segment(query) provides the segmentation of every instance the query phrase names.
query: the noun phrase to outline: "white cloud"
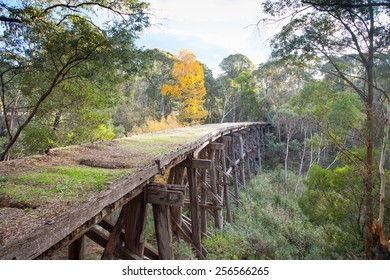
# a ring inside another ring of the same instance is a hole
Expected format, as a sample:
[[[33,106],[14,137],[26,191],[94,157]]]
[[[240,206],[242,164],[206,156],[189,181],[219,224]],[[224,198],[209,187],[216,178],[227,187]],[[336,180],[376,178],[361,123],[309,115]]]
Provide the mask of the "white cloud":
[[[193,52],[197,55],[198,59],[205,63],[215,72],[219,72],[218,65],[223,58],[231,54],[241,53],[247,56],[256,64],[264,61],[268,58],[269,50],[266,39],[270,37],[272,32],[264,29],[259,24],[260,30],[257,29],[256,24],[261,18],[261,1],[257,0],[201,0],[195,1],[173,0],[150,0],[151,6],[151,11],[155,16],[151,16],[153,26],[146,31],[141,37],[141,44],[145,44],[147,48],[157,47],[175,53],[182,48],[186,48]]]

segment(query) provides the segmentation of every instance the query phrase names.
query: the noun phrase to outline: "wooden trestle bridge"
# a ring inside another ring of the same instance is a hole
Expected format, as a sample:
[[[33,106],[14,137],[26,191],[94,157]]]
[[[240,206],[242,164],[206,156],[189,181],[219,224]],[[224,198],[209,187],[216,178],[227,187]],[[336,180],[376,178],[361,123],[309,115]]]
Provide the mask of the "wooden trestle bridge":
[[[5,232],[0,240],[0,259],[45,259],[56,251],[67,246],[69,259],[85,259],[85,236],[105,248],[100,259],[173,259],[172,238],[179,238],[191,244],[199,259],[205,259],[207,253],[201,242],[201,238],[209,236],[208,227],[212,226],[222,230],[225,223],[231,223],[233,219],[231,205],[240,201],[239,188],[245,186],[247,180],[261,168],[265,147],[265,134],[271,129],[268,123],[244,123],[214,124],[181,128],[173,130],[110,141],[56,149],[46,155],[0,163],[0,195],[15,202],[0,207],[0,226]],[[18,198],[2,193],[11,183],[16,187],[27,174],[31,180],[36,179],[36,184],[30,182],[29,188],[36,188],[42,181],[43,172],[56,174],[60,171],[70,167],[85,170],[101,170],[105,172],[122,170],[117,176],[105,184],[104,189],[88,193],[86,198],[75,201],[67,199],[56,201],[53,213],[38,214],[40,209],[49,209],[50,201],[46,198],[35,197],[35,208],[25,211],[16,208]],[[157,245],[156,250],[145,242],[145,229],[147,214],[147,203],[152,205]],[[165,183],[156,183],[155,178],[162,174],[168,175]]]

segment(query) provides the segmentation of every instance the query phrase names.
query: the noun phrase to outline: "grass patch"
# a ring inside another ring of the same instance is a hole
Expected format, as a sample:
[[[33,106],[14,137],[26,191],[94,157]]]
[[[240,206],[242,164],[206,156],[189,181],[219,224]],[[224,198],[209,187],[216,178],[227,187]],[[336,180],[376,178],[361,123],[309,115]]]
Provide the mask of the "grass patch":
[[[84,167],[76,167],[45,167],[28,173],[11,175],[5,180],[0,180],[0,192],[10,197],[13,201],[20,202],[32,202],[45,203],[57,201],[70,201],[75,198],[80,199],[86,198],[92,192],[102,191],[108,182],[129,173],[129,169],[123,170],[109,170],[100,168]]]

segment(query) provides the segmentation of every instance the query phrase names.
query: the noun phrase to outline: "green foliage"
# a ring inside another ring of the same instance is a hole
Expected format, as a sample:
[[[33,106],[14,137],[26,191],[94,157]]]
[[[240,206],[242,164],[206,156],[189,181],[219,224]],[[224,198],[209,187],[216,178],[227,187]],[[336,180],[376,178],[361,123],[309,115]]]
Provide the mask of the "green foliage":
[[[245,56],[241,54],[235,54],[224,58],[220,65],[220,67],[224,72],[217,80],[221,88],[220,89],[223,93],[223,102],[221,110],[221,121],[223,122],[228,120],[233,122],[240,121],[258,121],[263,119],[263,112],[261,109],[261,105],[262,101],[258,91],[259,86],[257,82],[255,72],[254,73],[255,67],[251,61]]]
[[[326,234],[326,239],[328,244],[333,244],[332,254],[344,258],[361,258],[364,252],[363,244],[363,237],[364,219],[363,206],[364,192],[360,187],[363,176],[362,172],[356,168],[348,165],[332,170],[326,170],[317,165],[313,165],[305,182],[307,188],[299,202],[299,204],[304,212],[314,224],[324,227]]]
[[[214,237],[205,239],[203,239],[203,243],[209,252],[207,259],[218,259],[235,260],[248,258],[250,251],[249,245],[240,231],[239,233],[236,228],[228,226],[225,229],[223,233],[216,233]]]
[[[197,258],[194,253],[193,250],[192,245],[186,242],[180,241],[178,241],[173,243],[174,259],[177,260],[196,260]]]
[[[114,135],[109,125],[107,113],[117,101],[119,73],[131,71],[130,62],[135,51],[133,42],[139,31],[148,26],[148,17],[144,12],[148,4],[134,0],[123,0],[110,3],[106,1],[91,1],[86,5],[81,1],[15,1],[2,5],[2,16],[0,20],[4,27],[1,37],[1,43],[4,47],[0,58],[1,94],[2,108],[0,118],[5,123],[0,132],[0,136],[7,136],[7,141],[1,159],[7,159],[11,148],[19,142],[26,129],[30,129],[23,137],[39,137],[31,140],[39,145],[31,144],[18,150],[27,153],[45,150],[52,145],[61,145],[68,142],[79,143],[86,140],[82,132],[93,129],[92,139],[108,139]],[[108,11],[112,15],[120,16],[106,24],[95,25],[97,9]],[[30,125],[46,133],[47,136],[41,136],[32,131]]]
[[[362,104],[357,95],[348,91],[343,92],[332,91],[328,83],[322,82],[311,82],[306,85],[299,94],[293,98],[292,103],[297,109],[298,112],[313,119],[330,133],[336,137],[346,135],[348,131],[355,129],[361,129],[363,120],[364,120],[362,113]]]
[[[327,247],[323,239],[324,233],[321,228],[314,226],[305,216],[298,205],[297,197],[291,196],[284,196],[285,186],[283,176],[279,177],[283,172],[274,171],[261,174],[251,180],[249,186],[241,192],[241,198],[242,204],[234,210],[234,223],[228,227],[223,233],[219,233],[212,239],[204,241],[207,248],[212,247],[212,258],[226,258],[233,259],[236,257],[244,259],[325,259],[330,258],[327,254]]]

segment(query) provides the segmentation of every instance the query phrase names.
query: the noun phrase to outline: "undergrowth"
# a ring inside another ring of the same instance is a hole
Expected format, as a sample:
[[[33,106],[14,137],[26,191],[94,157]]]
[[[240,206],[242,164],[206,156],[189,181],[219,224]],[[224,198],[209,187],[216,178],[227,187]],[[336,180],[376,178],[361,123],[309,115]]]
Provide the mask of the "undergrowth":
[[[313,225],[303,213],[298,204],[298,197],[292,192],[286,195],[286,186],[278,170],[260,174],[252,179],[245,189],[240,189],[241,202],[240,206],[234,208],[234,220],[233,224],[225,226],[223,232],[217,232],[213,238],[202,240],[209,253],[208,259],[327,259],[326,246],[322,229]],[[290,174],[291,186],[293,186],[294,174]]]

